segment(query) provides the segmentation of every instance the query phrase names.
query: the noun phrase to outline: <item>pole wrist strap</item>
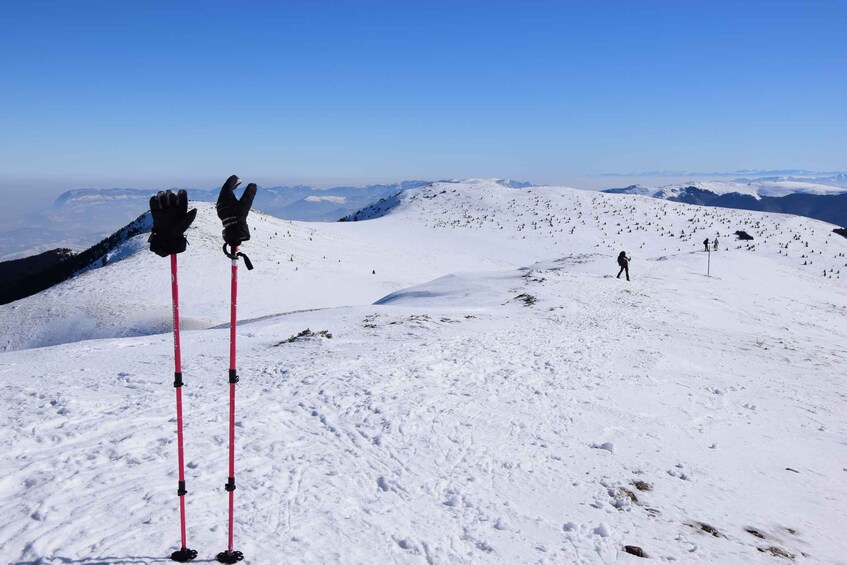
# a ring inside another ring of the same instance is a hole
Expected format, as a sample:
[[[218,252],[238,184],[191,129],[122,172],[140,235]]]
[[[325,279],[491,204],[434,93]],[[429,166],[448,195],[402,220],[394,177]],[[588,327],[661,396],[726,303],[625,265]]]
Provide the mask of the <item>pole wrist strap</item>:
[[[222,248],[225,255],[229,258],[236,261],[239,257],[243,259],[248,270],[254,269],[252,263],[247,255],[241,252],[234,253],[235,247],[227,243],[224,243]],[[226,250],[229,246],[230,251]]]

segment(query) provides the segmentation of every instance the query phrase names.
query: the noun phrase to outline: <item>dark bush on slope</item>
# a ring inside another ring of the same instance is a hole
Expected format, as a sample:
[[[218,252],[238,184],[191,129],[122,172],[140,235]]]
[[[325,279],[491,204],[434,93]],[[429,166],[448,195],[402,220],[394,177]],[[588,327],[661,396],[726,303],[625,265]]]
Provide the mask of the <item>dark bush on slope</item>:
[[[57,248],[39,254],[24,258],[0,262],[0,287],[4,287],[20,281],[49,269],[55,266],[61,262],[72,257],[74,254],[72,250],[64,248]]]

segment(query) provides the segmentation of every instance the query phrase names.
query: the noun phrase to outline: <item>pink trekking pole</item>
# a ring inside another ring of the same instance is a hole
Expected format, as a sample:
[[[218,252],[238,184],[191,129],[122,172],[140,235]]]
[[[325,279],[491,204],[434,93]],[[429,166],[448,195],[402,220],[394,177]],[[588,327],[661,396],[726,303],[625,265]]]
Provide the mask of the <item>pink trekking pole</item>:
[[[243,559],[242,552],[234,550],[234,493],[236,489],[235,476],[235,435],[236,385],[239,381],[236,362],[237,293],[238,289],[238,259],[243,258],[248,271],[254,267],[246,255],[238,251],[239,243],[250,239],[249,229],[246,223],[246,219],[256,192],[256,185],[251,183],[246,188],[240,200],[235,197],[234,190],[239,183],[237,176],[233,175],[226,182],[222,188],[216,206],[218,215],[223,222],[224,228],[223,235],[224,239],[223,252],[231,261],[230,341],[228,382],[229,386],[229,445],[228,478],[224,488],[228,493],[228,529],[227,550],[219,553],[216,559],[222,563],[235,563]]]
[[[172,553],[171,559],[178,562],[187,562],[197,557],[197,551],[187,548],[185,505],[185,495],[187,494],[184,471],[183,419],[182,414],[182,389],[183,385],[181,363],[179,316],[178,278],[177,254],[170,255],[171,260],[174,348],[175,376],[174,385],[176,393],[177,433],[178,465],[178,489],[177,493],[179,498],[180,516],[181,549]]]
[[[153,224],[149,241],[151,251],[162,257],[170,256],[174,346],[174,385],[176,393],[178,474],[178,491],[180,514],[180,530],[181,542],[180,549],[171,554],[171,559],[178,562],[187,562],[197,557],[197,551],[187,548],[185,505],[186,486],[184,470],[184,458],[182,392],[183,381],[182,377],[179,314],[178,270],[177,255],[186,250],[187,240],[184,234],[196,216],[196,209],[188,210],[188,199],[186,190],[180,190],[176,194],[169,190],[157,194],[150,199],[150,207]]]

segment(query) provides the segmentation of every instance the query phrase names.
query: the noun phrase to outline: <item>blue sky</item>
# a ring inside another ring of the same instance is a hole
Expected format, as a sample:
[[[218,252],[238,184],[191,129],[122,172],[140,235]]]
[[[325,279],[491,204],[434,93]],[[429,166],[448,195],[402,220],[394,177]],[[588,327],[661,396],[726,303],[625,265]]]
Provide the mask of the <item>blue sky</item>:
[[[17,2],[4,5],[4,32],[0,37],[0,189],[47,195],[75,187],[128,187],[213,186],[233,172],[262,184],[308,183],[322,185],[404,179],[493,176],[572,184],[599,173],[665,169],[710,170],[769,168],[846,169],[847,139],[847,1],[781,2],[320,2]]]

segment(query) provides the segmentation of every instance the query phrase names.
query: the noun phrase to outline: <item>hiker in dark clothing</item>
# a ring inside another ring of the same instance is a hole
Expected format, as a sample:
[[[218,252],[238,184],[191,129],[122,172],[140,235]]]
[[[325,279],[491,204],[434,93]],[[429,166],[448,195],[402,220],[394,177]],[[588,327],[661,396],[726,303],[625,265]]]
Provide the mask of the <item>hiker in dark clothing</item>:
[[[713,241],[713,246],[712,250],[715,251],[719,250],[718,249],[718,239],[716,236]]]
[[[620,266],[620,270],[618,274],[617,273],[617,278],[620,278],[620,276],[624,271],[626,274],[626,280],[629,281],[630,279],[629,277],[628,264],[631,259],[627,257],[625,251],[621,251],[617,259],[618,265]]]
[[[710,243],[709,239],[707,237],[704,241],[705,251],[710,251],[709,243]]]

